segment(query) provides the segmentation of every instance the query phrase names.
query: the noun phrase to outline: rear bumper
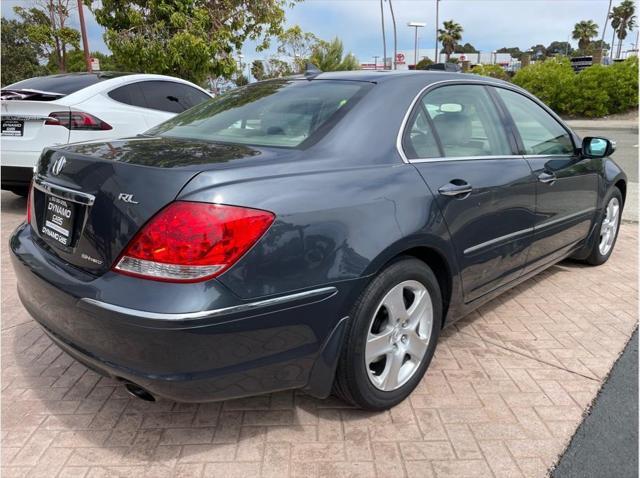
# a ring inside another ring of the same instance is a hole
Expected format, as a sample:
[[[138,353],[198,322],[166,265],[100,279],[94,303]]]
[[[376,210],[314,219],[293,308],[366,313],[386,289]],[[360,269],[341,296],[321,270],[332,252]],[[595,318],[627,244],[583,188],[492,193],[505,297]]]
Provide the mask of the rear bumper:
[[[356,286],[356,281],[332,285],[272,298],[242,301],[215,280],[200,284],[189,284],[199,295],[207,294],[208,307],[194,307],[194,298],[183,288],[171,299],[173,306],[169,312],[154,307],[166,301],[167,284],[131,278],[110,272],[97,278],[70,271],[52,255],[32,242],[30,226],[23,225],[16,230],[10,240],[12,264],[16,272],[19,296],[24,306],[61,348],[86,365],[104,375],[136,383],[156,395],[178,401],[197,402],[226,399],[294,388],[304,388],[317,397],[329,394],[341,342],[344,312],[348,305],[349,290]],[[127,305],[115,304],[118,293]]]
[[[29,167],[11,166],[5,166],[3,157],[3,164],[1,167],[1,185],[2,189],[10,189],[28,186],[33,176],[33,166]]]

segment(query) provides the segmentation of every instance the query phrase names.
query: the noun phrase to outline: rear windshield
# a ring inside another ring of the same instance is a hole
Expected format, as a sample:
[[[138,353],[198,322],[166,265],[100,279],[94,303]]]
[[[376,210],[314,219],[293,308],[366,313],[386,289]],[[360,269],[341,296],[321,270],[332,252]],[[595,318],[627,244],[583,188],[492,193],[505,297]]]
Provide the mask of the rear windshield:
[[[60,95],[67,95],[97,83],[102,80],[112,78],[112,76],[106,76],[95,74],[64,74],[60,75],[56,75],[30,78],[4,87],[3,90],[36,90],[45,92],[56,93]]]
[[[360,98],[371,85],[367,83],[329,80],[276,80],[258,83],[234,90],[191,109],[150,130],[147,134],[154,135],[264,146],[296,147],[313,137],[317,140]]]

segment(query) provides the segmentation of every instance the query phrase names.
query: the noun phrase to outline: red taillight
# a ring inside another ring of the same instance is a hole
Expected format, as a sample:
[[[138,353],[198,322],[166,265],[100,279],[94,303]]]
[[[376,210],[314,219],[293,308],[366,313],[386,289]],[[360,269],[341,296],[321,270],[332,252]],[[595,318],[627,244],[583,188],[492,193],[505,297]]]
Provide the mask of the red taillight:
[[[62,112],[53,112],[48,115],[51,119],[45,120],[45,125],[56,125],[63,126],[71,130],[111,130],[112,128],[109,124],[88,113],[79,111],[66,111]]]
[[[271,212],[233,206],[179,201],[171,204],[162,210],[145,225],[131,241],[115,264],[114,270],[122,273],[155,280],[182,282],[193,282],[212,278],[222,273],[238,260],[265,232],[274,220],[274,216]]]

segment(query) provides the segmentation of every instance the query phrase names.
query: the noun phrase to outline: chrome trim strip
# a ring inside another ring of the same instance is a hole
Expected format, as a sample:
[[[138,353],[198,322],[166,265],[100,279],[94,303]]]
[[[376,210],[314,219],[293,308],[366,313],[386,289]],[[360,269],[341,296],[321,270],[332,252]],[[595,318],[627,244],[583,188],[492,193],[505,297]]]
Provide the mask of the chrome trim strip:
[[[535,228],[532,227],[521,230],[519,230],[509,234],[492,239],[468,248],[464,250],[464,254],[469,254],[478,250],[499,242],[518,236],[522,234],[533,232]]]
[[[423,158],[421,159],[411,159],[407,162],[411,164],[428,163],[435,162],[458,161],[481,160],[497,160],[520,159],[524,158],[520,155],[496,155],[494,156],[472,156],[450,157]]]
[[[436,81],[428,84],[419,91],[410,104],[401,123],[396,140],[396,148],[404,163],[421,162],[431,162],[431,160],[436,158],[418,158],[411,160],[408,159],[402,148],[402,137],[409,117],[416,103],[427,90],[435,87],[438,85],[450,83],[459,84],[465,84],[469,83],[473,84],[490,85],[502,87],[516,92],[520,92],[519,89],[507,84],[488,80],[478,80],[462,78],[460,79],[453,79]],[[440,158],[439,161],[451,160],[451,158]],[[504,156],[493,156],[491,158],[501,158]],[[480,157],[475,157],[472,159],[477,159]],[[519,158],[523,156],[516,156]]]
[[[308,291],[258,301],[224,308],[193,312],[183,313],[160,313],[138,310],[107,303],[89,298],[83,298],[78,301],[78,307],[87,304],[108,311],[139,318],[158,320],[176,321],[193,319],[212,318],[230,314],[252,311],[263,308],[303,299],[307,299],[324,295],[328,298],[336,294],[338,290],[334,287],[325,287]]]
[[[595,211],[596,209],[594,206],[593,208],[589,208],[557,218],[542,223],[535,226],[534,229],[536,231],[570,219]]]
[[[95,201],[95,196],[48,182],[39,177],[34,177],[33,181],[34,187],[46,193],[61,197],[77,203],[89,206],[92,206]]]
[[[547,227],[557,224],[564,221],[572,219],[596,210],[596,208],[588,208],[583,210],[573,213],[536,225],[536,226],[516,231],[512,233],[495,238],[473,246],[466,249],[462,252],[466,255],[499,242],[513,238],[526,233],[536,232]]]
[[[41,121],[52,120],[57,121],[56,119],[48,116],[38,115],[26,115],[4,114],[0,114],[0,118],[3,120],[31,121]]]

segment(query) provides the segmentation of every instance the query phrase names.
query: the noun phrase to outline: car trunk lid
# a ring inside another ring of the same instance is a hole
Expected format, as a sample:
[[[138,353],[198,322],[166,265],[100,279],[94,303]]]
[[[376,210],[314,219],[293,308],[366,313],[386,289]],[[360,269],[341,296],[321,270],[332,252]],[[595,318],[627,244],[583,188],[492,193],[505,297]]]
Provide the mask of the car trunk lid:
[[[147,221],[175,198],[183,187],[202,170],[214,164],[236,160],[249,159],[260,153],[251,148],[194,141],[181,141],[158,138],[138,138],[110,142],[80,143],[57,149],[51,148],[44,151],[37,168],[32,199],[32,226],[37,232],[40,244],[70,264],[94,275],[100,275],[110,268],[133,237]]]
[[[58,101],[2,100],[1,105],[1,111],[0,115],[1,123],[2,148],[6,151],[40,151],[46,146],[65,144],[69,141],[69,129],[60,125],[46,125],[45,123],[52,112],[65,112],[70,111],[70,107]]]

